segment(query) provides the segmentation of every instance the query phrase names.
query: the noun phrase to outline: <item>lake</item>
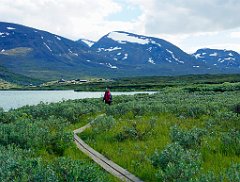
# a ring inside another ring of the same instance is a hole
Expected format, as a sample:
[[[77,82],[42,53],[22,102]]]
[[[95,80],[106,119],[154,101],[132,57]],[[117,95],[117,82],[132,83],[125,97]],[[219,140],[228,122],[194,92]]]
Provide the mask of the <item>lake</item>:
[[[12,108],[14,109],[17,108],[27,105],[35,105],[40,103],[41,102],[47,103],[58,102],[64,100],[84,99],[85,98],[99,98],[103,97],[104,93],[105,92],[75,92],[72,90],[68,90],[66,91],[0,91],[0,107],[1,107],[6,111]],[[114,95],[132,95],[140,93],[156,93],[154,92],[111,92],[113,96]]]

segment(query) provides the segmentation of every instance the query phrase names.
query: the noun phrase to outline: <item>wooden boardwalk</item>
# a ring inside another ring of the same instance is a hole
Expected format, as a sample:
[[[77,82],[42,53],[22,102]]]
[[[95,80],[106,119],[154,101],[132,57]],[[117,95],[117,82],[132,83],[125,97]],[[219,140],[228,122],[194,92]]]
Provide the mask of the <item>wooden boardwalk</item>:
[[[77,146],[81,151],[87,155],[103,168],[110,173],[118,178],[123,181],[130,182],[142,182],[142,180],[141,180],[129,172],[125,169],[121,167],[98,152],[96,151],[84,142],[77,134],[82,132],[87,128],[91,127],[90,123],[80,128],[73,131],[74,133],[74,140]]]

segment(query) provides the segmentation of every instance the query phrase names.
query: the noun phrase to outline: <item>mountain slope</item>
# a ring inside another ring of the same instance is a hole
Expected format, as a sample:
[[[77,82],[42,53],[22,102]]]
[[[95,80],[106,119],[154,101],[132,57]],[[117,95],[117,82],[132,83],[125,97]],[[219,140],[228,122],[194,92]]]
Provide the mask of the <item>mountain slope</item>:
[[[150,75],[178,75],[195,74],[218,73],[240,73],[239,53],[231,51],[204,49],[199,50],[192,55],[187,54],[178,47],[165,40],[121,31],[117,31],[111,32],[101,38],[99,41],[95,42],[84,39],[80,39],[76,42],[51,33],[33,28],[15,24],[0,22],[0,66],[4,67],[10,72],[33,78],[44,80],[50,80],[63,78],[67,79],[76,78],[103,77],[147,76]]]
[[[21,85],[31,85],[29,84],[37,85],[41,83],[42,83],[42,81],[37,79],[30,78],[22,75],[13,73],[5,68],[0,66],[0,79],[10,83],[13,83]]]
[[[162,39],[158,39],[153,37],[149,37],[120,31],[111,32],[103,37],[91,47],[92,51],[96,51],[99,55],[103,55],[106,59],[104,63],[107,67],[114,69],[118,72],[123,66],[128,67],[132,69],[133,73],[140,75],[173,75],[195,73],[202,73],[207,72],[206,68],[206,64],[202,62],[197,62],[194,56],[189,55],[174,45]]]
[[[48,79],[52,77],[60,77],[65,74],[71,76],[76,75],[77,71],[81,73],[78,75],[85,75],[84,69],[88,64],[82,61],[88,57],[88,47],[82,42],[78,41],[77,43],[73,41],[47,32],[24,26],[15,24],[6,23],[0,22],[0,65],[5,67],[14,72],[26,75],[33,77]]]
[[[209,49],[198,49],[197,52],[193,54],[198,61],[204,62],[210,66],[216,67],[220,69],[236,68],[240,68],[240,56],[237,52],[228,50]]]

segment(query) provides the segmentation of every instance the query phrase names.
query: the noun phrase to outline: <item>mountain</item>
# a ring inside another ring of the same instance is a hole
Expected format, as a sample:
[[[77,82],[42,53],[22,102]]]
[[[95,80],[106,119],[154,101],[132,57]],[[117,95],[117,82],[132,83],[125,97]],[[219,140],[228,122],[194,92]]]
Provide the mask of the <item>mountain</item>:
[[[36,79],[30,78],[19,74],[13,73],[5,68],[1,66],[0,67],[0,81],[1,79],[8,82],[13,83],[20,85],[30,85],[30,84],[34,85],[38,85],[42,83],[43,81]]]
[[[233,51],[206,49],[201,49],[192,55],[188,54],[169,42],[162,39],[120,31],[109,32],[96,42],[85,39],[80,39],[77,41],[70,40],[58,35],[26,26],[10,23],[0,22],[0,66],[15,74],[27,77],[44,80],[80,78],[99,77],[114,77],[137,76],[160,75],[178,75],[195,74],[218,73],[240,73],[239,54]],[[0,71],[0,79],[1,77],[1,69]]]
[[[116,32],[111,32],[104,36],[97,42],[92,46],[91,45],[91,50],[106,58],[105,62],[101,63],[108,67],[114,69],[118,72],[125,66],[124,69],[131,68],[131,74],[140,75],[175,75],[184,74],[203,73],[207,72],[207,68],[205,63],[197,61],[194,56],[190,55],[186,53],[176,46],[162,39],[140,35],[130,33],[121,31],[114,31]],[[200,69],[193,69],[197,67]]]
[[[91,47],[95,42],[91,40],[85,39],[80,39],[77,41],[75,42],[84,43],[85,45],[86,46]]]
[[[36,29],[20,25],[9,23],[0,22],[0,65],[6,67],[9,71],[13,71],[15,73],[26,75],[32,77],[46,79],[58,78],[63,77],[71,77],[79,75],[83,76],[88,74],[92,67],[86,60],[90,59],[92,55],[88,53],[88,46],[84,42],[80,41],[76,42],[54,34]]]
[[[197,60],[197,61],[206,63],[209,67],[210,68],[214,67],[220,70],[230,70],[228,69],[239,71],[240,65],[240,56],[237,52],[229,50],[224,50],[212,49],[206,48],[208,49],[200,49],[195,53],[193,55]]]

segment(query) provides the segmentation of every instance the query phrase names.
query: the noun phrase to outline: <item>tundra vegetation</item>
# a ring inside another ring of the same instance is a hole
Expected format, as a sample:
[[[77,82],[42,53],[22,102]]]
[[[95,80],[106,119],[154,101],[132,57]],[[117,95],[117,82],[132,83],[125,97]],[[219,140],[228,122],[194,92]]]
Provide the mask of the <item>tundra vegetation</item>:
[[[7,111],[0,110],[0,181],[7,181],[118,181],[116,179],[104,171],[80,152],[76,147],[73,141],[73,130],[91,122],[92,127],[80,134],[81,138],[96,150],[123,167],[144,181],[192,181],[196,182],[215,181],[240,181],[240,101],[239,82],[226,81],[222,82],[218,80],[215,84],[211,83],[191,84],[187,82],[178,87],[164,87],[155,94],[139,94],[132,96],[114,96],[112,106],[104,105],[101,98],[69,101],[64,101],[57,103],[41,103],[36,106],[25,106],[18,109]]]

